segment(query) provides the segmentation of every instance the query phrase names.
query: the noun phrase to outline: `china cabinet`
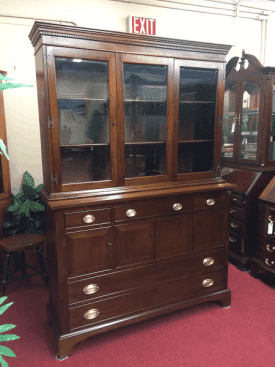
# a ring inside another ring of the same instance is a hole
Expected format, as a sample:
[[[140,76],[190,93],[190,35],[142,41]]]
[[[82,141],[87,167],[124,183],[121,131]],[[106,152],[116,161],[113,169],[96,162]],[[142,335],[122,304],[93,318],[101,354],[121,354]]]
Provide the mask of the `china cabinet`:
[[[230,261],[243,271],[249,271],[252,257],[257,244],[258,230],[257,226],[258,210],[258,197],[273,177],[275,168],[274,141],[274,101],[274,78],[275,68],[262,66],[255,56],[243,53],[241,58],[234,57],[227,64],[224,105],[222,155],[222,176],[226,181],[236,185],[231,197],[230,220],[229,255]]]
[[[7,159],[4,154],[0,154],[0,239],[3,235],[2,226],[4,221],[4,217],[7,207],[11,204],[10,193],[10,183],[9,164]],[[6,130],[5,115],[4,108],[3,91],[0,91],[0,140],[1,138],[4,142],[7,146]],[[0,70],[0,74],[4,75],[8,74],[4,71]]]
[[[66,358],[75,344],[93,335],[207,301],[218,301],[225,307],[230,306],[230,291],[227,285],[228,257],[228,225],[230,192],[233,186],[220,178],[220,162],[225,66],[225,58],[230,46],[137,35],[36,22],[29,35],[35,51],[44,181],[42,195],[46,203],[48,220],[47,245],[50,285],[49,318],[55,327],[58,358]]]
[[[275,274],[275,229],[274,225],[275,221],[275,176],[273,178],[261,194],[259,198],[259,210],[258,219],[259,233],[258,240],[255,253],[252,259],[251,266],[251,275],[257,279],[259,271],[263,270],[268,272],[271,274]]]

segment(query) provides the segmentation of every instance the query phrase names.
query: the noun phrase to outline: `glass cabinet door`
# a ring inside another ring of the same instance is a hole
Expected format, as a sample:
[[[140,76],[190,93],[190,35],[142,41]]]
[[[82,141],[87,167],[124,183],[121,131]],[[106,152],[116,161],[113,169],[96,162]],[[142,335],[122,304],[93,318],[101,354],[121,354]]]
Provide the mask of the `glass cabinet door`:
[[[240,125],[240,129],[239,150],[238,148],[239,155],[238,159],[245,159],[252,160],[256,161],[257,155],[258,138],[259,124],[259,117],[260,95],[260,87],[258,83],[245,82],[244,86],[242,102],[242,111]]]
[[[112,89],[110,85],[111,68],[114,75],[114,65],[110,64],[111,56],[103,53],[89,52],[83,52],[83,58],[75,58],[70,54],[57,50],[53,59],[53,66],[55,79],[56,101],[51,101],[51,114],[58,121],[53,132],[53,139],[56,139],[55,145],[60,147],[60,151],[53,158],[56,163],[56,167],[60,167],[60,171],[56,168],[62,185],[82,184],[93,182],[95,187],[102,187],[110,185],[110,181],[114,179],[114,169],[111,164],[111,160],[115,163],[116,159],[112,151],[110,124],[110,94],[115,92],[115,79],[112,75]],[[112,103],[114,111],[115,100],[114,98]]]
[[[236,112],[236,83],[230,88],[225,91],[224,100],[223,126],[223,130],[222,153],[222,157],[227,158],[233,158],[234,154],[235,134],[237,130],[237,124],[238,118]]]
[[[271,122],[270,141],[269,156],[269,160],[275,160],[275,85],[273,85],[273,90],[272,109]]]
[[[178,162],[177,173],[180,174],[196,172],[204,172],[213,171],[214,149],[215,118],[216,104],[216,94],[218,70],[216,69],[188,67],[184,66],[180,66],[179,73],[179,102],[178,125]]]
[[[125,178],[166,175],[166,154],[167,106],[167,65],[141,64],[124,62],[122,71],[123,85],[124,111],[124,130],[125,152]]]

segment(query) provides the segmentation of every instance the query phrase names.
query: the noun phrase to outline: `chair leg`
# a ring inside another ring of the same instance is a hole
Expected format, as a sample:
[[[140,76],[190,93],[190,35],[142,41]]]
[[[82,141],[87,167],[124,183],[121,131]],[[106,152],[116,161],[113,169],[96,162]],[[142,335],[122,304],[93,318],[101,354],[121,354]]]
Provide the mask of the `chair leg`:
[[[10,252],[7,252],[6,257],[6,259],[4,273],[2,284],[1,296],[5,296],[5,292],[7,285],[9,277],[10,258],[11,254]]]
[[[40,248],[37,248],[37,255],[40,266],[42,273],[43,276],[46,283],[48,283],[48,278],[45,267],[42,253],[41,252]]]
[[[22,276],[25,276],[26,265],[25,262],[25,251],[21,251],[20,254],[20,264],[21,268]]]

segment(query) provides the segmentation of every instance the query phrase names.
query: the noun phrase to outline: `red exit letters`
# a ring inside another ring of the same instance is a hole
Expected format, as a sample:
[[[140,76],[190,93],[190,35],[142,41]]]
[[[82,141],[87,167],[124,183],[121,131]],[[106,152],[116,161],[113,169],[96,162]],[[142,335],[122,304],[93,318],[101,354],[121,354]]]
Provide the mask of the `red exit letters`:
[[[128,19],[128,31],[132,33],[135,33],[149,35],[156,35],[156,20],[151,18],[145,18],[133,16],[129,16]]]

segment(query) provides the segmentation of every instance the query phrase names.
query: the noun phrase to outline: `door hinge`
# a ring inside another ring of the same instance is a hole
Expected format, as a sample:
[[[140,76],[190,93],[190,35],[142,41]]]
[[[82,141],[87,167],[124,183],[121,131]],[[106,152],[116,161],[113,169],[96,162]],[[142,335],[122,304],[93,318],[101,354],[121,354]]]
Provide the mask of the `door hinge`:
[[[53,129],[54,127],[54,118],[49,118],[48,121],[48,128],[49,128]]]
[[[48,62],[49,61],[45,60],[43,62],[44,67],[48,67]]]
[[[55,175],[51,175],[51,179],[52,185],[57,185],[58,183],[58,179],[57,174],[53,174]]]

